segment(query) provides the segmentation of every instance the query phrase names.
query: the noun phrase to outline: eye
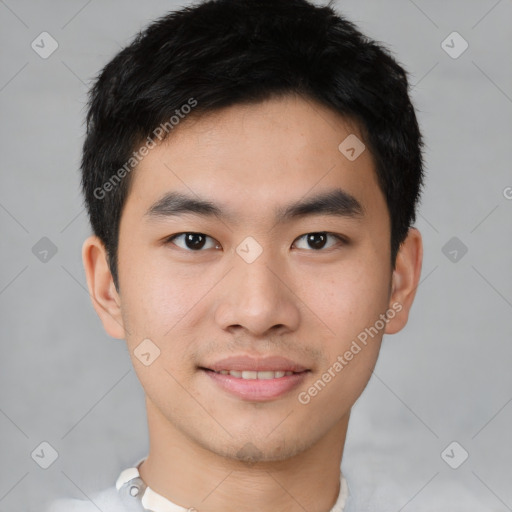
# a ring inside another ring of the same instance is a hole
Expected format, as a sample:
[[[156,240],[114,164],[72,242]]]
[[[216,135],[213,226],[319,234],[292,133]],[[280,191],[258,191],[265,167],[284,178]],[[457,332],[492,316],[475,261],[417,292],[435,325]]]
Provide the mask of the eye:
[[[216,240],[202,233],[188,232],[174,235],[166,239],[166,243],[173,243],[184,250],[195,251],[199,251],[203,249],[217,249],[221,247]]]
[[[334,246],[338,243],[344,244],[346,241],[343,237],[331,233],[323,232],[315,232],[313,233],[308,233],[296,239],[299,243],[294,242],[295,246],[300,249],[308,249],[308,247],[301,247],[299,246],[300,241],[304,241],[310,248],[315,250],[328,249]],[[333,243],[328,243],[329,237],[335,242]]]

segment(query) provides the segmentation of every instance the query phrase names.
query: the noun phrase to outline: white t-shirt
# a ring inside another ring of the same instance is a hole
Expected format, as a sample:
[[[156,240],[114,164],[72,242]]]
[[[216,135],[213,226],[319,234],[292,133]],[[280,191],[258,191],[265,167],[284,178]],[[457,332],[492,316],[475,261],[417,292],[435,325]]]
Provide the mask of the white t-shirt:
[[[45,512],[98,512],[98,508],[103,512],[141,512],[145,511],[164,512],[190,512],[195,510],[176,505],[145,485],[139,477],[138,467],[146,459],[141,459],[134,467],[124,470],[117,480],[116,485],[92,495],[89,501],[74,499],[60,499],[53,502]],[[342,472],[340,478],[340,491],[337,501],[330,512],[344,512],[348,494],[348,484]]]

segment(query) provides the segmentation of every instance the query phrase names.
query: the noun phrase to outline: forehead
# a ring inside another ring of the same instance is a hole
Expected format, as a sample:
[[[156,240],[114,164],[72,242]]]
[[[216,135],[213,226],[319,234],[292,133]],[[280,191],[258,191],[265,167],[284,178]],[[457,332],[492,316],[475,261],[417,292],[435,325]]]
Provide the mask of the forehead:
[[[260,217],[275,211],[277,207],[313,193],[341,188],[357,198],[362,203],[379,206],[375,199],[380,195],[380,207],[383,198],[377,183],[373,158],[369,150],[364,149],[363,138],[357,123],[342,117],[335,112],[309,99],[291,96],[248,105],[237,105],[184,120],[165,140],[150,151],[138,165],[134,172],[126,207],[137,209],[140,216],[167,192],[173,191],[214,199],[216,203],[229,205],[231,210],[242,216]],[[361,154],[354,159],[354,151]]]

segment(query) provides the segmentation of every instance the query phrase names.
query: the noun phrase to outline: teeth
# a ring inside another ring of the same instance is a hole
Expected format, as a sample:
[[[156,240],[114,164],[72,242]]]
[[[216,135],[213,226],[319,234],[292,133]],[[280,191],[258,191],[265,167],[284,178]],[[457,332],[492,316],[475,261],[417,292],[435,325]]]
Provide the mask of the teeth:
[[[267,380],[276,378],[280,378],[286,376],[293,375],[294,372],[288,371],[252,371],[220,370],[222,371],[216,372],[225,375],[230,375],[234,377],[248,380],[252,380],[256,379],[261,380]]]

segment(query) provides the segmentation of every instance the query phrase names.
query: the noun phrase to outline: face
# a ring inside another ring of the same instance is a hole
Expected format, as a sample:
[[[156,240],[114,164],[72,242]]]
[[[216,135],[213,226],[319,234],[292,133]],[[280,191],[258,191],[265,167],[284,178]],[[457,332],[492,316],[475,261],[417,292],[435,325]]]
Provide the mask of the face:
[[[182,124],[166,142],[152,149],[137,167],[121,220],[119,240],[119,323],[115,325],[105,316],[104,325],[114,336],[125,338],[138,376],[151,406],[174,427],[203,448],[227,457],[240,458],[240,451],[249,442],[261,460],[283,460],[309,447],[340,426],[368,382],[377,359],[383,333],[401,328],[408,304],[397,306],[393,270],[390,265],[390,221],[385,199],[377,183],[373,159],[368,149],[350,160],[338,147],[350,134],[362,138],[357,126],[313,101],[290,97],[247,106],[238,105]]]

